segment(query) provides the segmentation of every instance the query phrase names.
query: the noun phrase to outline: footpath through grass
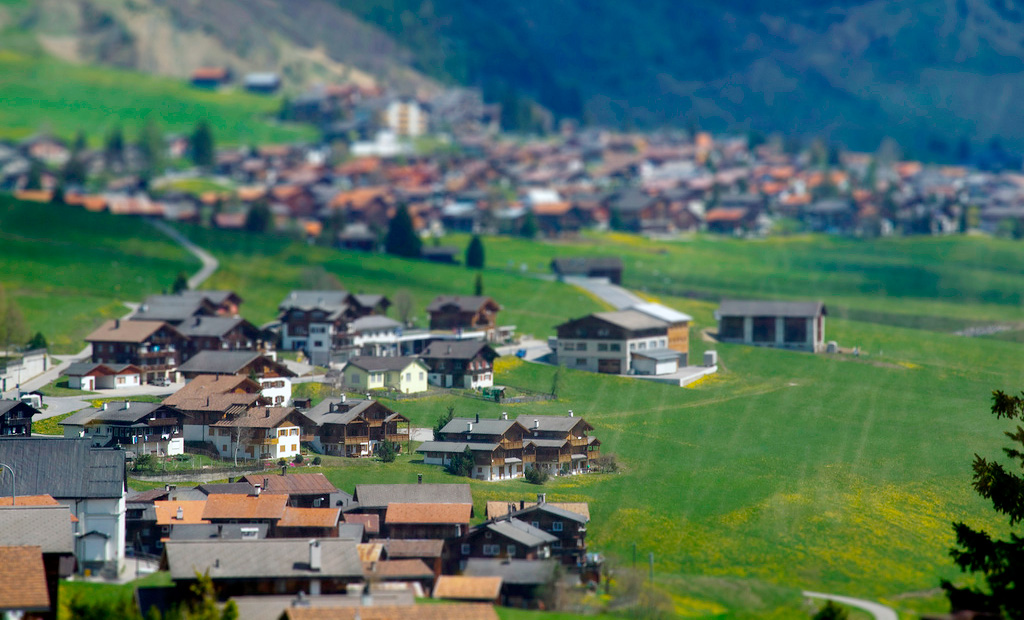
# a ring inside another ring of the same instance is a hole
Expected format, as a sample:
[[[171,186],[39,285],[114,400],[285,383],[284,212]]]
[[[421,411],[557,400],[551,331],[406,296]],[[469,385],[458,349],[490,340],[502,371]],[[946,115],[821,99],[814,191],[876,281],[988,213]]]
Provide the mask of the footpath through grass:
[[[21,202],[0,193],[0,282],[20,307],[31,333],[41,331],[47,338],[53,353],[75,353],[84,346],[83,338],[103,320],[124,315],[128,311],[123,301],[140,301],[147,295],[168,289],[179,271],[191,273],[199,268],[200,262],[163,234],[138,218],[88,212],[78,207]]]

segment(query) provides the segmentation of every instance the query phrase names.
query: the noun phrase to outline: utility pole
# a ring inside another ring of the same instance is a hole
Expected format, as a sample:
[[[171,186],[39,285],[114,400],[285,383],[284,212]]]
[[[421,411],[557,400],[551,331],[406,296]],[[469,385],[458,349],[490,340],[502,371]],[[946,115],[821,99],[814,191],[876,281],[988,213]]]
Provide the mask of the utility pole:
[[[632,565],[634,570],[636,569],[637,561],[637,546],[636,542],[632,542]]]
[[[651,583],[653,583],[654,575],[654,553],[650,551],[649,556],[649,578]]]

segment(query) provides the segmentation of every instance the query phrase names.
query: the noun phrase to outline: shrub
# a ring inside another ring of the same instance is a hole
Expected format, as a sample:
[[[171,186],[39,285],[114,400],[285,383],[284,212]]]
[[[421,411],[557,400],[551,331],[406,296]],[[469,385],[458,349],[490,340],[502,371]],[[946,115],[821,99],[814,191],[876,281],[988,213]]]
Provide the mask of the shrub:
[[[148,454],[139,454],[134,460],[132,466],[133,471],[148,471],[153,468],[154,464],[152,455]]]
[[[304,459],[303,454],[299,453],[294,456],[293,461],[295,464],[299,464],[303,463]]]
[[[471,476],[474,461],[471,449],[467,446],[465,450],[462,454],[454,454],[448,463],[445,467],[447,472],[453,475],[467,477]]]
[[[396,460],[398,453],[398,444],[388,441],[383,441],[378,444],[377,451],[377,457],[381,462],[388,463],[394,462]]]
[[[542,485],[548,480],[550,474],[533,466],[531,466],[526,468],[524,475],[526,481],[531,484]]]
[[[321,464],[322,460],[320,456],[315,456],[312,460],[312,465],[317,466]]]

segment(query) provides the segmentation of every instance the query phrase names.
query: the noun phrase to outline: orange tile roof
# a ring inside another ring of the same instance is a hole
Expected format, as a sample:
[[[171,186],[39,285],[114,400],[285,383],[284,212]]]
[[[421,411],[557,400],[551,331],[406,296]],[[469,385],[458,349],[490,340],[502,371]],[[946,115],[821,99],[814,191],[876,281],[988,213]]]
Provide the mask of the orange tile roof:
[[[908,177],[919,173],[922,169],[922,163],[915,161],[898,162],[894,167],[896,172],[902,177]]]
[[[323,230],[323,225],[321,222],[314,220],[309,220],[303,223],[304,230],[307,235],[313,237],[317,237],[321,235]]]
[[[447,604],[439,603],[397,606],[339,607],[289,607],[285,612],[288,620],[354,620],[358,617],[362,620],[499,620],[498,615],[491,604],[459,603]]]
[[[240,521],[245,519],[262,520],[280,520],[284,515],[288,499],[288,495],[268,494],[264,493],[258,496],[227,494],[218,494],[210,495],[206,501],[206,506],[202,514],[202,519],[213,520],[236,519]]]
[[[437,580],[433,594],[433,598],[439,598],[465,600],[477,600],[481,601],[496,600],[499,596],[502,583],[502,577],[478,577],[441,575]]]
[[[335,172],[340,175],[367,174],[375,172],[381,168],[381,160],[373,157],[366,157],[357,159],[341,164],[335,168]]]
[[[211,80],[226,80],[228,75],[227,69],[220,67],[199,67],[192,74],[192,79]]]
[[[340,518],[340,509],[334,508],[300,508],[287,506],[284,511],[284,515],[277,523],[277,527],[299,527],[322,528],[331,528],[337,526]]]
[[[44,611],[50,608],[50,601],[43,562],[41,546],[16,546],[14,547],[0,547],[0,610]]]
[[[811,194],[792,194],[782,198],[782,203],[790,206],[811,204]]]
[[[472,509],[472,504],[390,503],[387,508],[385,516],[385,523],[390,524],[446,524],[469,523]]]
[[[248,186],[237,188],[236,195],[239,200],[243,202],[250,202],[258,200],[262,198],[266,195],[266,188],[259,186]]]
[[[45,203],[52,201],[53,192],[49,190],[19,190],[15,192],[15,197],[19,200],[34,202]]]
[[[379,561],[375,563],[371,564],[367,573],[379,578],[405,579],[434,578],[433,572],[421,559],[401,559],[399,560]]]
[[[167,500],[154,502],[157,525],[186,524],[197,524],[210,523],[202,517],[207,504],[207,500],[194,500],[182,501]],[[177,518],[179,506],[182,510],[182,518]]]
[[[376,199],[386,199],[389,195],[389,190],[385,187],[362,187],[351,190],[340,192],[334,196],[329,205],[331,208],[347,207],[358,210],[360,210],[364,208]]]
[[[515,505],[516,510],[519,510],[520,502],[516,501],[486,501],[486,513],[487,518],[491,519],[508,514],[508,505],[511,503]],[[589,521],[590,517],[589,504],[586,502],[546,502],[550,505],[583,516]],[[522,508],[530,508],[536,506],[536,502],[522,502]]]
[[[49,495],[44,494],[42,495],[36,495],[24,496],[20,495],[16,497],[16,503],[12,501],[12,497],[0,497],[0,507],[16,505],[17,506],[58,506],[62,505]],[[76,523],[80,520],[72,513],[70,519],[72,523]]]
[[[533,206],[533,212],[537,215],[563,215],[569,211],[572,207],[572,203],[565,201],[561,202],[554,202],[537,204]]]
[[[355,523],[362,524],[364,528],[364,532],[368,535],[374,535],[380,533],[379,515],[373,514],[346,514],[342,517],[345,523]]]
[[[739,221],[747,214],[747,210],[743,208],[738,207],[736,208],[715,208],[706,213],[706,222],[712,222]]]

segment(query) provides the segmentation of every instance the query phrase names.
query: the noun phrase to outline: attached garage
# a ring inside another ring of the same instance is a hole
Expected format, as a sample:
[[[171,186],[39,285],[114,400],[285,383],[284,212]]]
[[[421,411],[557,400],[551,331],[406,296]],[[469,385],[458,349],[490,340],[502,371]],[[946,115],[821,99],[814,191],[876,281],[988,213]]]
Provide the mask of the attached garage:
[[[677,351],[670,349],[665,348],[661,349],[650,349],[643,351],[632,352],[632,370],[639,375],[662,375],[674,373],[679,369],[679,362],[681,354]]]

